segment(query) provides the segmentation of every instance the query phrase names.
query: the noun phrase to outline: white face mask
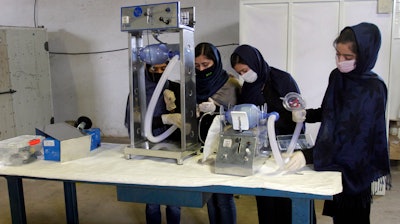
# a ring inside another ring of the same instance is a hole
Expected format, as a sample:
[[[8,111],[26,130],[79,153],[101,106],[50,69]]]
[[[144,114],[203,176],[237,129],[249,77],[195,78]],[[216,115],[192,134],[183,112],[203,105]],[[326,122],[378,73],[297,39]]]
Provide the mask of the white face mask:
[[[257,73],[256,73],[252,70],[251,69],[242,75],[241,76],[244,81],[245,82],[252,83],[256,81],[258,76],[257,77]]]
[[[337,68],[338,68],[340,72],[344,73],[348,73],[354,70],[356,66],[356,61],[355,59],[351,60],[347,60],[339,62],[338,58],[336,58],[336,60]]]

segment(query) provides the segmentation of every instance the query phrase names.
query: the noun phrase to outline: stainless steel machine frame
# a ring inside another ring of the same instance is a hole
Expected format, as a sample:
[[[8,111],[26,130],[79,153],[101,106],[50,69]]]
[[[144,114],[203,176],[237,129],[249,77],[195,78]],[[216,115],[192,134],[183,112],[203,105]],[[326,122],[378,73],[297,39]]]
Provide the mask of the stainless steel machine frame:
[[[121,30],[129,33],[128,43],[130,52],[129,56],[130,92],[130,128],[131,132],[130,143],[124,150],[125,156],[128,160],[134,155],[138,155],[156,157],[177,159],[177,164],[182,164],[184,159],[191,155],[195,154],[200,150],[201,146],[198,142],[198,135],[196,115],[196,93],[194,59],[194,8],[186,8],[182,16],[179,2],[166,3],[128,7],[121,8]],[[182,119],[181,137],[180,142],[176,142],[167,140],[157,143],[153,143],[148,140],[144,131],[145,114],[147,110],[146,100],[145,79],[145,63],[141,61],[137,55],[138,50],[144,47],[143,42],[143,36],[148,36],[155,33],[159,34],[170,33],[176,33],[179,37],[180,73],[180,99]],[[180,24],[186,18],[186,25]]]

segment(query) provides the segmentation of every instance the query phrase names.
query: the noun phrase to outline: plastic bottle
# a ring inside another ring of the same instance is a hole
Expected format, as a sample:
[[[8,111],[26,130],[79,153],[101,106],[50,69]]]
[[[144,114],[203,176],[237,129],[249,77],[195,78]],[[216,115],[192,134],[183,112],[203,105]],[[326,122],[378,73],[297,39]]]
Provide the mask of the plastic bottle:
[[[267,113],[263,111],[261,111],[258,107],[253,104],[240,104],[234,106],[226,112],[225,116],[227,121],[232,124],[233,121],[232,120],[231,112],[234,111],[239,111],[246,112],[249,122],[249,128],[253,128],[256,127],[261,119],[266,119],[267,117]]]
[[[152,44],[140,49],[138,53],[140,60],[144,61],[147,64],[153,65],[158,64],[162,64],[173,57],[174,56],[178,54],[177,52],[173,52],[169,50],[166,44]]]

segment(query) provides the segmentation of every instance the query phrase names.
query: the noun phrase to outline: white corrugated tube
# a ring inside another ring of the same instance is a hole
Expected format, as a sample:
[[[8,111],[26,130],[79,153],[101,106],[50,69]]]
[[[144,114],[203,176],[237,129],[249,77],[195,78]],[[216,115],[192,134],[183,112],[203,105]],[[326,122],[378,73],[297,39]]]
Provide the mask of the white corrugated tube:
[[[153,136],[152,127],[153,116],[156,104],[166,82],[169,76],[174,69],[175,65],[179,62],[179,56],[175,55],[170,61],[167,66],[160,79],[154,91],[148,106],[147,111],[145,117],[145,121],[144,128],[145,134],[148,140],[154,143],[157,143],[162,141],[172,134],[178,127],[174,125],[173,125],[163,133],[157,136]]]

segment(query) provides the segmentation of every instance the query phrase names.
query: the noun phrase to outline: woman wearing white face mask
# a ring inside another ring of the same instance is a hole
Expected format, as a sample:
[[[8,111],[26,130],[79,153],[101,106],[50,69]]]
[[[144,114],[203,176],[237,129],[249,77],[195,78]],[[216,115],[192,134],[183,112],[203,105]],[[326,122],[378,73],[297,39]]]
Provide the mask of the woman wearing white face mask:
[[[296,123],[292,121],[292,114],[283,107],[281,97],[284,97],[287,93],[292,92],[301,93],[296,82],[289,73],[278,69],[268,65],[259,51],[255,48],[249,45],[239,45],[232,54],[230,59],[232,68],[241,76],[244,81],[241,93],[238,99],[238,104],[249,103],[259,106],[267,102],[268,112],[274,111],[279,113],[279,119],[276,123],[276,135],[289,134],[293,134],[296,124]]]
[[[381,35],[377,26],[370,23],[361,23],[354,26],[345,27],[334,42],[337,66],[330,74],[329,83],[320,108],[314,109],[307,109],[307,117],[305,121],[309,123],[322,122],[313,148],[293,153],[293,157],[287,165],[296,170],[302,166],[290,165],[291,161],[295,162],[302,159],[304,161],[296,164],[314,164],[314,169],[318,171],[338,171],[342,173],[343,192],[334,196],[333,201],[325,201],[323,215],[332,216],[334,224],[358,223],[369,224],[372,198],[371,193],[371,183],[381,177],[386,176],[386,185],[390,188],[390,164],[388,150],[388,144],[386,132],[386,117],[387,88],[381,77],[372,71],[378,58],[378,54],[381,44]]]
[[[299,89],[296,82],[289,73],[269,66],[259,51],[254,47],[247,45],[242,45],[237,47],[231,56],[231,65],[238,74],[240,74],[244,81],[241,94],[238,100],[238,104],[249,103],[259,105],[266,103],[268,112],[274,111],[279,113],[279,118],[275,125],[277,135],[284,135],[293,134],[295,129],[296,123],[292,121],[292,113],[284,108],[281,97],[284,97],[287,93],[292,92],[300,93]],[[266,223],[288,224],[292,223],[292,213],[291,200],[287,198],[256,196],[259,223],[265,224]]]

